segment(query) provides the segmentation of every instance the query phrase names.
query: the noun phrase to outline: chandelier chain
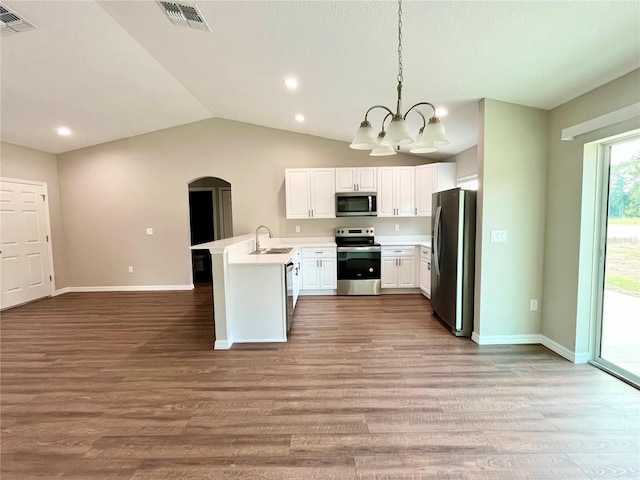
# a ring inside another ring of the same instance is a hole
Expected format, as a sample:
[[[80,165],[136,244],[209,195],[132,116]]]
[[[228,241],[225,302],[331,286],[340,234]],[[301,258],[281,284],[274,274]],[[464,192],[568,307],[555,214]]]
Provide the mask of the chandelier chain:
[[[402,52],[402,0],[398,0],[398,74],[397,79],[399,83],[403,83],[403,75]]]

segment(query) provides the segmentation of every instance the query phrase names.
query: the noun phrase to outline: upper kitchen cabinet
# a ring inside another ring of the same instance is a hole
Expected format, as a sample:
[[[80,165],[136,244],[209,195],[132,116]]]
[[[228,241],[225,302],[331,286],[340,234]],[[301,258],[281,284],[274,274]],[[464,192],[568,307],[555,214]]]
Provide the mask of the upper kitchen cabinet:
[[[383,217],[407,217],[414,216],[415,167],[412,166],[408,167],[378,167],[378,193],[377,198],[378,212],[378,216]]]
[[[335,168],[314,168],[310,169],[285,169],[286,219],[319,218],[335,218]]]
[[[415,216],[432,216],[432,193],[450,189],[456,187],[456,163],[434,163],[415,167]]]
[[[373,167],[371,168],[339,168],[335,169],[336,175],[336,192],[377,192],[377,169]]]

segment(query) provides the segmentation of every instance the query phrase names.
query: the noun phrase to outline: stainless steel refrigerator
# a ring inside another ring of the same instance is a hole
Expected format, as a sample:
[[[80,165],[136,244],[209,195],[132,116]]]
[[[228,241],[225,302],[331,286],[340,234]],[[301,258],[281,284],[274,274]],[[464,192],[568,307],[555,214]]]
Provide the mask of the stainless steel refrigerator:
[[[457,336],[470,336],[473,330],[474,300],[475,235],[476,229],[476,192],[457,188],[434,193],[432,209],[432,258],[431,281],[431,304],[434,314]]]

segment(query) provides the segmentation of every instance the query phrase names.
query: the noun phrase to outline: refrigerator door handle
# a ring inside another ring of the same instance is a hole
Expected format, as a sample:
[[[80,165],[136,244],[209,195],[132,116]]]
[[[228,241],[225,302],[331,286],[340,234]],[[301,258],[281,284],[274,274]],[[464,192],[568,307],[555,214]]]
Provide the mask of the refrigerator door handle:
[[[439,251],[440,223],[441,219],[442,207],[439,205],[436,210],[435,226],[434,239],[434,259],[436,274],[440,276],[439,255]]]

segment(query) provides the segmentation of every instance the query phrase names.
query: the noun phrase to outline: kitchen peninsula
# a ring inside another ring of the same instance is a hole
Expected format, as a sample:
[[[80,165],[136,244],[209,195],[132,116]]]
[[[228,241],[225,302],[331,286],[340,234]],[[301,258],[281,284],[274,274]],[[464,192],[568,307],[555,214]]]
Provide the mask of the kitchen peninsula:
[[[214,349],[229,349],[233,343],[268,342],[285,342],[287,338],[287,293],[287,286],[285,282],[285,266],[297,258],[297,272],[301,269],[300,252],[305,247],[332,249],[335,259],[335,242],[332,237],[310,238],[269,238],[268,234],[259,237],[260,245],[267,248],[290,247],[290,252],[278,254],[255,254],[256,244],[256,236],[249,234],[240,236],[193,246],[190,249],[207,249],[211,253],[212,265],[215,329],[215,339]],[[300,288],[299,285],[288,288]]]
[[[287,293],[285,282],[285,266],[293,261],[294,268],[303,269],[304,283],[302,294],[321,295],[336,295],[336,245],[334,237],[316,237],[270,238],[265,234],[259,237],[260,246],[267,248],[291,248],[290,252],[278,254],[252,254],[256,247],[256,237],[253,233],[193,246],[190,249],[207,250],[211,253],[212,265],[215,329],[214,350],[229,349],[235,343],[270,342],[287,342]],[[426,236],[389,236],[377,238],[382,246],[430,247],[430,239]],[[323,276],[323,268],[316,265],[323,266],[327,269],[324,273],[326,280],[315,284],[309,279]],[[397,293],[419,292],[417,281],[413,288],[402,290]]]

